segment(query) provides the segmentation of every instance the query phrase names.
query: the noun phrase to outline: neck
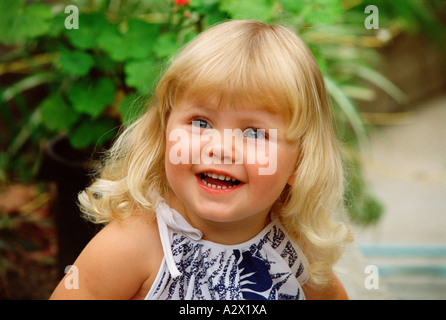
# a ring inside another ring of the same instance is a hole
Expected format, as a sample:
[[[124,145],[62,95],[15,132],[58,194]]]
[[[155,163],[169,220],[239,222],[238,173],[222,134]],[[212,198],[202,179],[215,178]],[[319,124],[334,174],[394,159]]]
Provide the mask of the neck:
[[[234,221],[224,222],[214,221],[201,218],[194,214],[189,212],[190,210],[184,204],[174,197],[166,197],[166,201],[169,205],[172,208],[179,212],[188,222],[191,226],[199,230],[203,233],[203,239],[212,242],[225,245],[233,245],[245,242],[251,239],[261,232],[267,224],[271,221],[270,214],[270,207],[263,212],[247,218]]]
[[[267,211],[267,214],[232,222],[218,222],[205,220],[200,223],[201,225],[196,228],[200,229],[203,233],[203,239],[216,243],[227,245],[233,245],[245,242],[251,239],[261,232],[270,221],[270,217]]]

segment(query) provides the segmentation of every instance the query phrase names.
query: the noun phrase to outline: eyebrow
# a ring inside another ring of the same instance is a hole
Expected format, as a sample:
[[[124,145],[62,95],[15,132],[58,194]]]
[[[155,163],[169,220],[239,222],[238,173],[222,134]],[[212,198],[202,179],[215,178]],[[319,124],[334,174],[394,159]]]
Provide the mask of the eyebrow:
[[[247,111],[242,115],[238,116],[235,120],[241,123],[248,123],[248,125],[258,129],[280,129],[275,125],[271,125],[271,116],[277,115],[278,113],[269,110],[265,108],[258,108],[257,113],[257,117],[255,112]],[[200,107],[196,106],[192,106],[187,108],[187,112],[192,114],[199,111],[204,113],[204,117],[207,114],[212,114],[219,110],[214,107],[206,106]],[[265,121],[265,117],[258,117],[259,113],[265,114],[267,117]],[[243,112],[244,108],[239,111]],[[276,119],[272,120],[276,122]]]

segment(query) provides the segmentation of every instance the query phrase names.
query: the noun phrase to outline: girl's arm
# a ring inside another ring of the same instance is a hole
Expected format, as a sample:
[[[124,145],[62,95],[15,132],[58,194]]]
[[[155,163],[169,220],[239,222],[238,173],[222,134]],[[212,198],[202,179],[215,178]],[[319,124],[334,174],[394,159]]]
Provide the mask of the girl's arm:
[[[56,288],[49,299],[120,299],[143,298],[150,288],[162,259],[162,251],[156,224],[148,222],[146,218],[139,216],[134,216],[119,222],[112,222],[102,229],[85,248],[74,263],[75,271],[68,272]]]
[[[305,295],[308,300],[348,300],[348,296],[344,287],[338,278],[333,274],[330,282],[327,286],[321,287],[313,286],[307,282],[303,287]]]

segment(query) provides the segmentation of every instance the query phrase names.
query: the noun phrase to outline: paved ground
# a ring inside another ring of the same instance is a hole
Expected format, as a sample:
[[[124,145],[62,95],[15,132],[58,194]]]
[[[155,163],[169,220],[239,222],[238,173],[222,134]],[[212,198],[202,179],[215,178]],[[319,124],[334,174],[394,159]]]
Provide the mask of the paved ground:
[[[338,266],[338,273],[352,299],[446,299],[446,94],[430,99],[413,108],[411,112],[392,120],[390,125],[384,126],[372,135],[371,149],[363,152],[366,174],[373,192],[381,201],[386,209],[385,215],[377,225],[368,229],[355,228],[356,240]],[[365,289],[365,282],[370,283],[372,273],[366,273],[365,268],[369,265],[377,266],[379,274],[379,289]]]

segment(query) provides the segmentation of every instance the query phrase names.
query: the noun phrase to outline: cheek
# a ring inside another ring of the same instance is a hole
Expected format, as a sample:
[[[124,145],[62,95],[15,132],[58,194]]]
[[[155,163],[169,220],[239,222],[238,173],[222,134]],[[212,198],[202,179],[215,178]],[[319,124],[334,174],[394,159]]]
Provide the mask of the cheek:
[[[258,202],[265,204],[273,205],[281,195],[289,182],[292,175],[293,175],[297,158],[297,153],[294,153],[287,149],[284,150],[279,147],[277,151],[276,163],[277,167],[275,171],[271,174],[260,175],[258,171],[265,166],[253,165],[248,169],[250,172],[250,176],[256,187],[256,192],[257,196],[253,203]],[[270,163],[270,169],[275,167]]]
[[[183,179],[186,175],[190,173],[190,153],[188,140],[186,137],[170,135],[170,140],[168,135],[166,138],[165,161],[165,169],[166,175],[168,182],[172,189],[176,190],[179,185],[179,181],[183,181]]]
[[[191,152],[190,148],[191,144],[190,140],[190,136],[186,130],[180,128],[176,128],[172,130],[169,130],[166,134],[166,149],[165,156],[166,162],[170,162],[172,164],[186,163],[190,163],[190,156]]]
[[[270,208],[275,203],[282,193],[286,186],[286,180],[282,176],[278,174],[270,175],[257,175],[257,168],[253,168],[253,172],[252,172],[249,185],[250,191],[248,194],[248,198],[250,205],[253,209],[256,208]]]
[[[294,172],[297,161],[297,152],[295,146],[286,143],[280,142],[278,143],[270,143],[266,146],[262,146],[248,145],[245,151],[245,163],[256,170],[255,173],[261,176],[265,176],[265,180],[284,181],[286,183]]]
[[[190,165],[184,164],[173,164],[167,159],[165,162],[165,170],[167,181],[170,187],[174,194],[181,198],[188,194],[189,191],[187,187],[185,187],[189,185],[190,179],[195,178],[195,177],[191,175],[191,169]]]

